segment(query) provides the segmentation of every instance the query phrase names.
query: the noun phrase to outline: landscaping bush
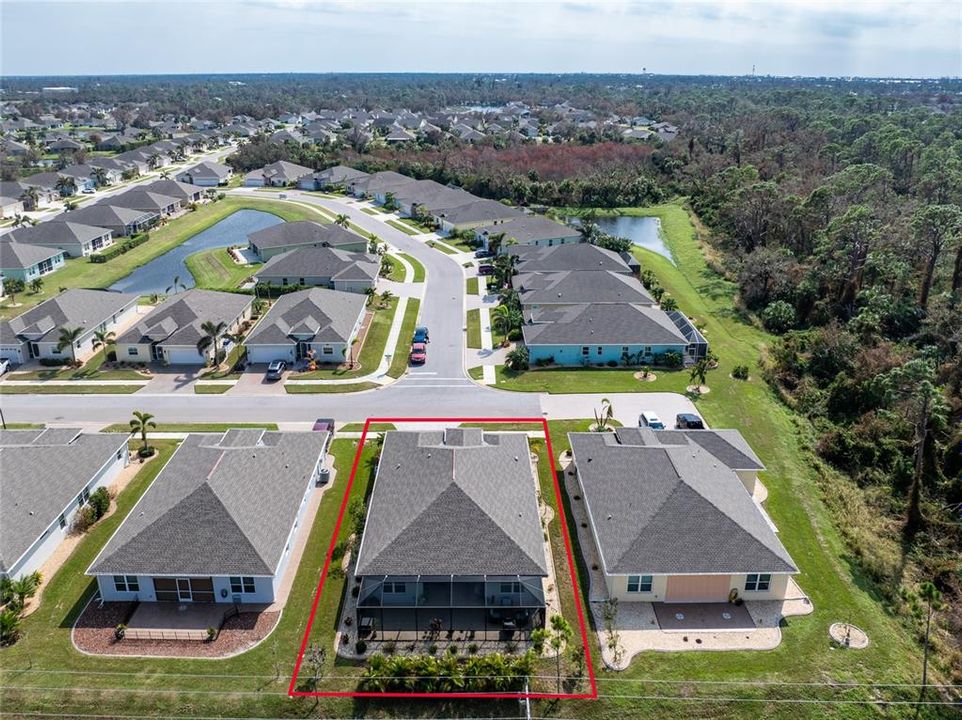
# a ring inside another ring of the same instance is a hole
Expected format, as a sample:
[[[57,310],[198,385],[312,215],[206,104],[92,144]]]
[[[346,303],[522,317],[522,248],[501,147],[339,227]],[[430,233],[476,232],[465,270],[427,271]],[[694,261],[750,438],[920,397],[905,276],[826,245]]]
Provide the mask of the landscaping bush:
[[[151,457],[155,454],[156,450],[153,446],[148,446],[146,447],[140,447],[137,452],[138,456],[143,459]]]
[[[390,641],[383,644],[383,651],[385,654],[392,655],[396,652],[396,644],[394,641]]]
[[[610,360],[606,363],[609,368],[614,368],[618,366],[618,362],[615,360]]]
[[[97,520],[96,510],[90,505],[83,505],[77,512],[73,520],[72,531],[75,533],[85,533]]]
[[[747,365],[736,365],[732,371],[732,377],[736,379],[745,380],[749,379],[749,369]]]
[[[216,638],[217,634],[217,630],[213,627],[208,627],[206,632],[207,634],[207,641],[212,642]]]
[[[554,364],[554,356],[548,356],[550,357],[536,359],[535,363],[536,367],[545,367]]]
[[[523,338],[523,334],[521,329],[515,328],[508,333],[508,340],[513,341],[521,341]]]
[[[61,367],[67,364],[68,361],[65,359],[47,358],[40,358],[38,363],[42,366],[49,367]]]
[[[147,242],[150,238],[150,234],[146,232],[131,237],[122,243],[114,245],[98,253],[95,253],[89,256],[89,262],[94,263],[104,263],[134,248]]]
[[[94,510],[94,521],[98,520],[106,514],[109,509],[110,501],[110,497],[106,488],[101,487],[92,493],[88,501],[88,505]]]
[[[125,636],[127,626],[122,623],[115,627],[114,635],[116,640],[122,640]]]
[[[536,660],[533,653],[527,652],[519,656],[507,656],[497,653],[485,656],[473,656],[477,651],[477,645],[473,644],[468,648],[472,656],[452,661],[452,656],[437,657],[429,656],[396,656],[390,658],[377,654],[370,658],[365,676],[361,681],[361,689],[365,691],[386,692],[441,692],[462,691],[473,692],[518,691],[522,690],[528,677],[534,673]]]
[[[358,655],[363,655],[367,649],[367,645],[366,641],[362,639],[358,639],[355,644],[355,653]]]

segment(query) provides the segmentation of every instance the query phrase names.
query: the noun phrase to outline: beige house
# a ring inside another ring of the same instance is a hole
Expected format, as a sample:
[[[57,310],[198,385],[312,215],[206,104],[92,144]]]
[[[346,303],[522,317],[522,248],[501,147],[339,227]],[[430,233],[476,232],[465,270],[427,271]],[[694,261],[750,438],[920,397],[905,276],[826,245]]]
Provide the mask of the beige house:
[[[785,599],[791,576],[799,572],[755,492],[761,464],[737,430],[652,431],[646,428],[619,428],[613,433],[569,433],[577,479],[610,597],[626,602],[691,603]]]

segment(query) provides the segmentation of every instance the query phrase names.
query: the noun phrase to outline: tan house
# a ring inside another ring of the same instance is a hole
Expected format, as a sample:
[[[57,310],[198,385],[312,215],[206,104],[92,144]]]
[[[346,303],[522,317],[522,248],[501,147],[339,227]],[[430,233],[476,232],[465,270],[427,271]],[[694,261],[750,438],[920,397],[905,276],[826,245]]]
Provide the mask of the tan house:
[[[754,493],[757,483],[756,472],[763,467],[737,430],[655,431],[645,428],[619,428],[613,433],[569,433],[575,471],[610,597],[623,601],[687,603],[727,602],[737,597],[747,600],[784,599],[797,567],[777,536],[777,530]]]

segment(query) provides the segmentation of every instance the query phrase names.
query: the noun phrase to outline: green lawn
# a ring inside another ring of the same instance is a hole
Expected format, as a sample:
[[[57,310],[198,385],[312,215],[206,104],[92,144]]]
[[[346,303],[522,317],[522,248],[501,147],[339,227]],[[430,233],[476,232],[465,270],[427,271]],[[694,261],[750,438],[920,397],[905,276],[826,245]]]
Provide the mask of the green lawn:
[[[414,277],[413,282],[418,283],[425,281],[426,272],[422,263],[409,254],[403,253],[398,253],[398,255],[409,263],[412,267],[414,271]]]
[[[260,265],[243,265],[236,263],[227,248],[216,248],[192,254],[185,259],[185,263],[198,288],[217,290],[233,290],[237,288],[259,269]]]
[[[475,295],[479,295],[479,281],[478,277],[471,277],[466,279],[466,290],[467,294]]]
[[[462,252],[474,252],[475,246],[470,245],[460,238],[444,237],[442,241]]]
[[[422,234],[432,232],[431,228],[425,226],[413,219],[408,217],[398,217],[397,221],[415,230],[418,234]]]
[[[68,259],[64,268],[46,277],[44,290],[36,294],[25,293],[17,295],[18,307],[11,307],[8,299],[0,305],[0,319],[10,318],[22,313],[31,307],[58,294],[59,288],[105,288],[129,274],[134,270],[177,246],[240,209],[253,209],[275,214],[287,221],[304,220],[317,220],[316,215],[308,210],[295,204],[256,198],[229,196],[223,200],[200,206],[197,211],[188,213],[159,228],[150,230],[150,240],[102,264],[92,263],[83,258]]]
[[[467,347],[470,348],[480,349],[482,347],[480,317],[480,309],[472,309],[467,311]]]
[[[421,231],[417,230],[402,222],[395,220],[387,220],[386,223],[392,227],[411,236],[421,234]]]
[[[386,279],[396,282],[404,282],[406,273],[404,265],[393,256],[386,254],[382,258],[382,262],[390,268],[390,271]]]
[[[377,216],[383,214],[383,211],[379,210],[372,207],[364,207],[360,210],[365,213],[372,216]],[[326,197],[331,197],[333,196],[326,195]]]
[[[393,378],[401,377],[407,368],[410,344],[416,327],[420,304],[420,300],[413,298],[408,298],[407,304],[401,328],[392,357],[388,375]]]
[[[152,429],[151,432],[223,432],[232,428],[261,428],[271,430],[278,430],[277,423],[166,423],[158,422],[157,427]],[[104,427],[100,432],[123,433],[130,433],[130,428],[128,424],[116,423]]]
[[[658,368],[652,369],[657,379],[643,382],[634,378],[635,369],[611,368],[544,368],[515,373],[497,365],[497,387],[508,390],[532,392],[565,393],[642,392],[660,391],[685,393],[687,387],[690,383],[688,372],[683,370],[670,371]],[[708,374],[710,387],[718,372]]]
[[[380,306],[380,300],[376,299],[373,304],[375,310],[374,315],[359,353],[354,347],[356,366],[353,370],[341,369],[322,369],[291,374],[291,379],[298,380],[350,378],[366,375],[376,370],[386,350],[386,345],[389,332],[398,304],[398,298],[393,298],[384,306]],[[296,385],[287,384],[288,388]],[[288,392],[303,392],[295,390]]]
[[[55,367],[32,371],[11,373],[7,378],[11,380],[146,380],[150,377],[130,368],[103,369],[102,366],[105,360],[105,353],[102,348],[94,355],[81,368],[59,368]]]
[[[440,251],[448,255],[452,255],[457,253],[457,251],[449,247],[442,242],[432,241],[434,240],[429,240],[426,244],[431,247]]]
[[[469,368],[467,372],[470,377],[475,380],[483,380],[483,366],[474,366],[476,367]]]
[[[107,385],[91,383],[78,383],[69,385],[16,385],[0,384],[0,395],[27,394],[127,394],[134,393],[142,389],[145,385]]]
[[[194,383],[193,390],[195,394],[221,394],[225,393],[233,387],[232,385],[220,384],[198,384]]]
[[[368,428],[369,432],[381,432],[395,430],[398,428],[392,423],[379,423],[375,422],[370,424]],[[349,423],[340,428],[339,432],[362,432],[364,428],[364,423]]]
[[[378,384],[370,382],[360,382],[362,383],[340,384],[319,384],[297,383],[293,384],[289,383],[285,384],[285,389],[288,394],[337,394],[357,392],[373,389],[379,387]]]

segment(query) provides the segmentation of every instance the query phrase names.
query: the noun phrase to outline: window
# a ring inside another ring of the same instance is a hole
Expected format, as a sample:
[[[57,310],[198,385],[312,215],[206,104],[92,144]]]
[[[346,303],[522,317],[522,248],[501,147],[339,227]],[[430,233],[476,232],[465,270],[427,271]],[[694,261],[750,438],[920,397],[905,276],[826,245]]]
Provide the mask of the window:
[[[333,348],[329,346],[324,346],[322,349],[322,354],[325,355],[333,355]]]
[[[131,356],[137,356],[139,353],[138,347],[130,346],[127,351],[128,355]]]
[[[629,575],[627,582],[627,591],[631,593],[644,593],[651,592],[653,579],[651,575]]]
[[[583,356],[587,356],[589,353],[589,349],[587,346],[583,346],[581,350],[581,352]]]
[[[519,594],[521,591],[521,582],[500,582],[500,594]]]
[[[629,354],[629,346],[622,346],[622,354]]]
[[[124,452],[122,448],[120,451],[119,449],[116,456],[117,460],[121,460]]]
[[[303,286],[303,285],[307,284],[305,282],[305,278],[301,277],[300,279],[299,277],[299,284]]]
[[[50,349],[51,354],[53,354],[57,355],[61,354],[61,350],[57,347],[55,346]]]
[[[383,582],[383,593],[388,594],[402,594],[406,593],[406,582]]]
[[[89,488],[84,488],[82,492],[78,495],[77,500],[78,507],[82,505],[88,500],[90,496],[90,492]]]
[[[256,591],[254,577],[230,577],[231,592],[234,594],[251,594]]]
[[[746,576],[745,591],[766,591],[770,589],[771,574],[749,574]]]
[[[66,527],[66,518],[64,514],[61,514],[58,519],[59,527],[62,529]]]
[[[597,353],[598,355],[602,355],[603,351],[603,347],[601,346],[597,346]]]
[[[114,575],[113,579],[116,591],[121,592],[139,592],[139,581],[136,575]]]

